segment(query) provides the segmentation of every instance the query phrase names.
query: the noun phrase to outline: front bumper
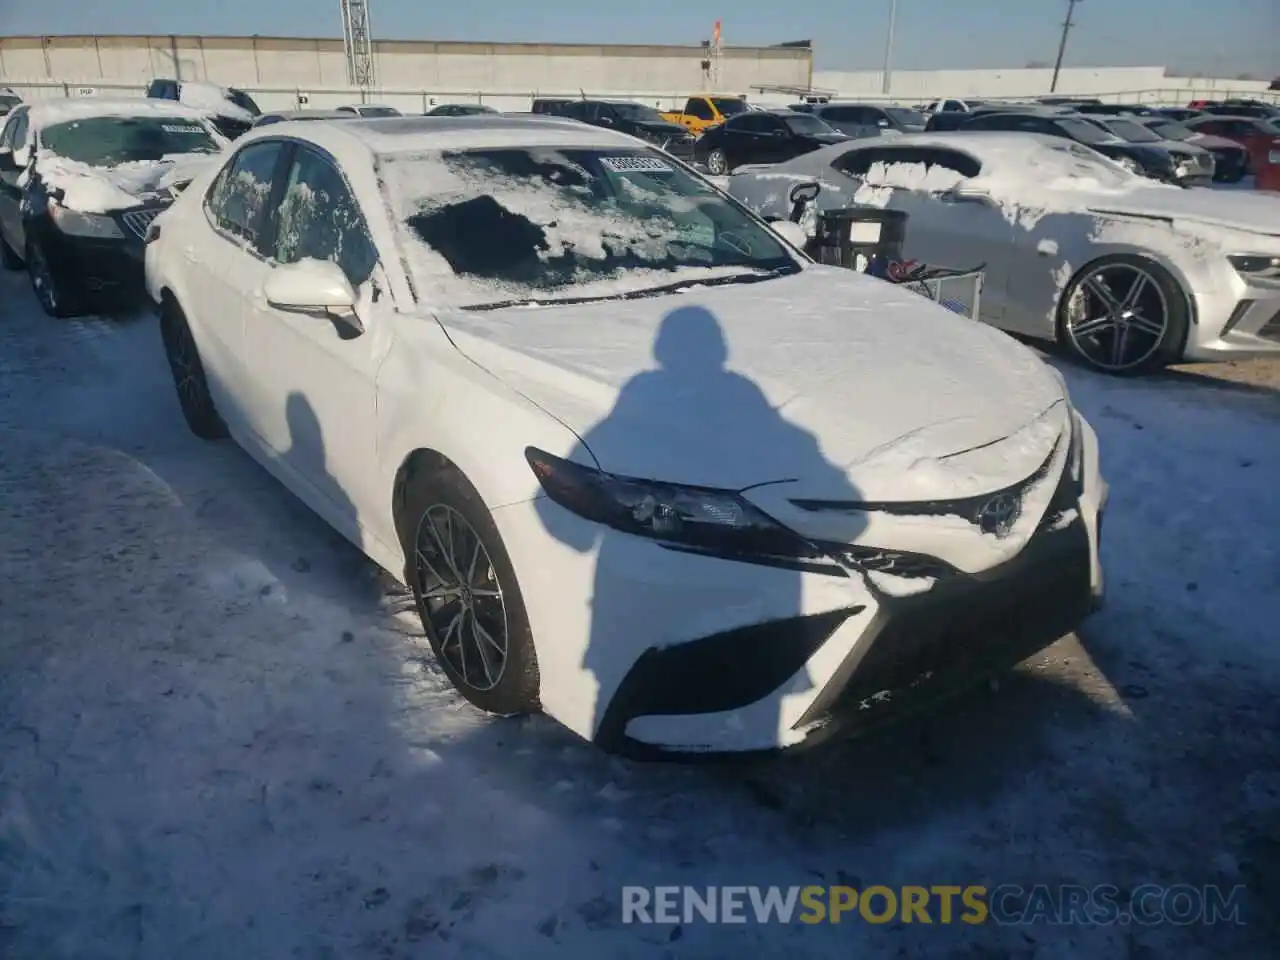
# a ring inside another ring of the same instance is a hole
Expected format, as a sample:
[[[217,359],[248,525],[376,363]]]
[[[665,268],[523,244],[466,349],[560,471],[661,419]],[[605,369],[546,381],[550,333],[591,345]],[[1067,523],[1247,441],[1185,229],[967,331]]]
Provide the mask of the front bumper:
[[[590,525],[545,499],[493,511],[516,568],[537,647],[544,711],[607,751],[641,759],[737,757],[813,746],[838,733],[857,732],[985,676],[1007,669],[1069,632],[1103,601],[1103,581],[1099,552],[1100,518],[1107,492],[1098,470],[1096,436],[1083,425],[1081,479],[1064,469],[1051,505],[1020,551],[996,566],[973,574],[955,572],[920,593],[889,595],[859,573],[843,578],[801,570],[785,570],[671,552],[639,538],[610,533],[589,550]]]
[[[53,269],[58,273],[59,279],[70,291],[82,297],[97,299],[126,299],[140,295],[144,288],[143,264],[144,250],[142,240],[85,238],[70,236],[51,228],[43,234],[45,252]]]
[[[1228,289],[1199,297],[1199,322],[1192,328],[1184,355],[1188,361],[1215,361],[1280,355],[1280,283],[1245,283],[1232,273],[1220,286]]]

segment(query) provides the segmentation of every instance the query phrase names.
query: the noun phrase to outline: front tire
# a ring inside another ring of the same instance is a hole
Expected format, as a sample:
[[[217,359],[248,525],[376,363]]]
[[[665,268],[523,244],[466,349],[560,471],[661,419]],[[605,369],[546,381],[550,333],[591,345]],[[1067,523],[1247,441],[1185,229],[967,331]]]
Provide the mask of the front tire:
[[[20,256],[0,236],[0,267],[7,271],[18,271],[24,268],[24,263]]]
[[[457,690],[477,708],[496,715],[510,716],[538,712],[540,679],[532,635],[515,572],[492,516],[471,484],[456,469],[443,465],[409,478],[397,524],[406,560],[405,575],[434,656]]]
[[[26,264],[33,291],[44,312],[52,318],[62,319],[76,316],[83,312],[82,305],[69,293],[66,278],[50,262],[39,239],[28,240],[26,255]]]
[[[1057,332],[1058,342],[1077,360],[1100,372],[1123,376],[1149,373],[1181,358],[1189,329],[1190,305],[1183,288],[1165,268],[1144,257],[1133,255],[1109,255],[1084,266],[1067,287],[1058,305]]]
[[[188,324],[180,308],[168,301],[162,309],[160,325],[165,351],[184,418],[191,432],[200,439],[212,441],[228,437],[228,431],[214,404],[198,350]]]
[[[712,175],[719,176],[723,176],[729,174],[729,166],[726,153],[722,148],[715,148],[708,154],[707,163],[708,169]]]

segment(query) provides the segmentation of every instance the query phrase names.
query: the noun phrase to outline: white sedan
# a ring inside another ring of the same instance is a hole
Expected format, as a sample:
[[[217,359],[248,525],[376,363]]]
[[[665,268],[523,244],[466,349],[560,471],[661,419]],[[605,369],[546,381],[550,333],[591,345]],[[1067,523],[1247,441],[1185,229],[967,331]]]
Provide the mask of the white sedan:
[[[1073,627],[1100,601],[1099,518],[1105,495],[1094,432],[1073,410],[1061,378],[1014,339],[877,280],[809,262],[765,224],[677,161],[627,136],[570,121],[489,117],[287,123],[254,131],[153,225],[146,269],[184,416],[199,437],[231,436],[368,556],[412,587],[427,636],[446,674],[472,704],[504,716],[541,709],[606,749],[642,756],[789,748],[982,669],[1010,665]]]
[[[761,215],[787,217],[789,185],[811,181],[820,183],[819,210],[866,204],[907,211],[905,256],[941,266],[987,266],[981,318],[1002,329],[1035,338],[1056,340],[1092,367],[1112,373],[1137,373],[1171,362],[1236,359],[1280,353],[1280,197],[1177,188],[1134,175],[1086,147],[1066,140],[1023,133],[957,133],[910,135],[887,142],[846,144],[825,148],[768,169],[742,168],[731,176],[725,189]]]

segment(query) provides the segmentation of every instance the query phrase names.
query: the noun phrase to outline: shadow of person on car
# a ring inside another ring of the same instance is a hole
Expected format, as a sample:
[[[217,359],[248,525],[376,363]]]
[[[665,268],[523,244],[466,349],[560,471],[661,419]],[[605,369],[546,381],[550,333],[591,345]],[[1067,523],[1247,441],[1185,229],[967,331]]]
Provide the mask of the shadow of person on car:
[[[291,445],[281,458],[287,466],[300,474],[304,484],[320,495],[335,512],[335,527],[341,527],[341,532],[335,531],[335,539],[342,539],[344,548],[352,546],[343,532],[354,537],[357,546],[361,536],[356,507],[339,482],[328,469],[326,447],[321,426],[311,403],[304,394],[294,391],[287,396],[285,411]],[[343,549],[335,555],[341,560],[351,583],[358,588],[359,595],[375,605],[383,602],[384,595],[394,595],[400,607],[408,603],[406,592],[393,588],[392,580],[356,550]],[[294,561],[294,571],[305,573],[310,570],[310,561],[303,556]]]
[[[784,745],[799,739],[792,729],[827,676],[811,678],[807,661],[866,596],[852,579],[803,573],[806,542],[757,512],[758,528],[750,536],[725,532],[730,517],[756,510],[730,492],[754,484],[787,483],[832,499],[857,499],[844,470],[826,461],[815,436],[783,417],[755,382],[730,367],[731,356],[721,324],[709,310],[692,304],[672,310],[662,319],[652,348],[657,367],[637,374],[622,386],[611,411],[588,431],[569,459],[640,478],[641,490],[629,485],[617,491],[629,509],[621,524],[668,530],[662,536],[588,524],[548,497],[537,501],[541,518],[549,533],[578,552],[596,551],[588,635],[580,663],[597,684],[590,731],[601,746],[643,757],[659,754],[650,743],[686,750],[741,753]],[[725,489],[700,502],[698,490],[642,489],[649,480]],[[828,675],[840,658],[823,666]]]

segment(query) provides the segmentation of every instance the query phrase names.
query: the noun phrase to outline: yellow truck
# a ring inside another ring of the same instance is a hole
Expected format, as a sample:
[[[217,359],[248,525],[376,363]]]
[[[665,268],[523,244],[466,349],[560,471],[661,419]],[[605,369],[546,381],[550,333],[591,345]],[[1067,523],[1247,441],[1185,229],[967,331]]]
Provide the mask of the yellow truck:
[[[663,119],[682,125],[696,135],[700,134],[707,128],[723,122],[729,117],[749,110],[745,96],[716,94],[700,94],[689,97],[683,110],[663,113]]]

